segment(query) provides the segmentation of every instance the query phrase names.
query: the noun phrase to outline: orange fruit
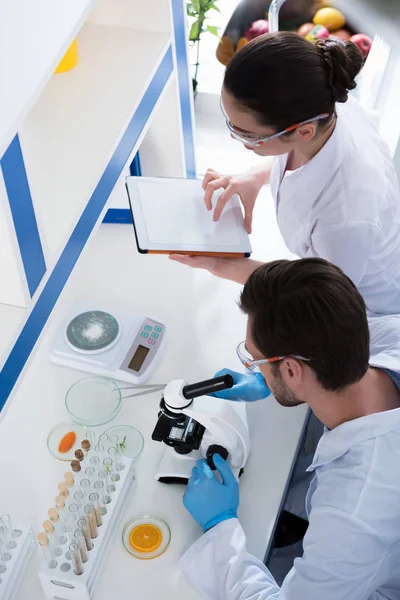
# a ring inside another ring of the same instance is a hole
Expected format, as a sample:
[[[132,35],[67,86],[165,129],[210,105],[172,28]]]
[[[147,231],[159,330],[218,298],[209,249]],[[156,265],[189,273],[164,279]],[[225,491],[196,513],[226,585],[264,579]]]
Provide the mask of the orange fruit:
[[[248,43],[248,42],[247,38],[243,37],[241,37],[238,42],[236,47],[236,51],[238,51]]]
[[[235,52],[234,47],[232,42],[228,36],[223,36],[220,42],[217,47],[216,55],[219,62],[226,66],[234,54]]]
[[[129,541],[133,549],[139,552],[150,553],[156,550],[161,545],[162,539],[162,534],[159,528],[152,524],[147,523],[141,524],[133,528],[129,536]]]

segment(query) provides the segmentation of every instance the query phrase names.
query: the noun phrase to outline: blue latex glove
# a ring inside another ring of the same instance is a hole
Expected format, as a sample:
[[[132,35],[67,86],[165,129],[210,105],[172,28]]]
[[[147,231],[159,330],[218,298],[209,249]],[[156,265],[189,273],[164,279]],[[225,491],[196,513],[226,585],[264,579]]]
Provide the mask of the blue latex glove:
[[[237,518],[237,511],[239,504],[239,488],[238,483],[228,463],[220,457],[220,455],[215,454],[213,458],[215,464],[222,478],[222,483],[218,480],[205,459],[198,460],[193,470],[185,493],[183,497],[183,503],[185,507],[194,519],[203,529],[204,533],[222,521],[233,518]]]
[[[232,376],[234,380],[234,385],[232,388],[223,390],[209,395],[211,396],[236,401],[240,401],[251,402],[266,398],[270,395],[270,391],[266,384],[265,380],[261,373],[257,372],[251,375],[240,373],[226,369],[222,369],[216,373],[214,377],[222,376],[228,374]]]

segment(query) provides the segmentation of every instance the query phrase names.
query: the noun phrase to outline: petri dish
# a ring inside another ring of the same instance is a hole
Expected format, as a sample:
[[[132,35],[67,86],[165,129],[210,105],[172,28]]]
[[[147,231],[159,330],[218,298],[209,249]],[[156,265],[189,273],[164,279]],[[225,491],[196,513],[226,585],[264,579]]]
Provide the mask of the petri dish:
[[[61,423],[53,428],[48,435],[47,440],[47,447],[52,456],[59,460],[69,462],[75,458],[75,450],[81,447],[81,443],[86,437],[86,428],[75,423]],[[70,432],[74,432],[76,436],[73,446],[66,452],[59,452],[58,448],[62,439]]]
[[[66,339],[68,344],[76,351],[86,353],[98,353],[109,349],[117,343],[120,332],[120,328],[117,320],[109,313],[98,310],[93,310],[84,312],[74,317],[67,327],[66,332]]]
[[[144,447],[144,439],[140,431],[135,427],[128,425],[118,425],[108,428],[105,432],[108,436],[117,435],[119,439],[119,444],[123,443],[124,447],[122,452],[122,456],[126,456],[134,460],[138,458],[142,452]]]
[[[166,551],[170,543],[171,535],[170,529],[167,523],[162,519],[156,516],[144,516],[134,519],[125,525],[122,535],[122,539],[125,550],[132,556],[139,559],[146,560],[157,558]]]
[[[117,384],[112,380],[101,377],[88,377],[78,381],[70,387],[66,395],[65,404],[67,411],[75,422],[87,426],[97,426],[105,424],[109,422],[117,416],[122,406],[121,392]]]

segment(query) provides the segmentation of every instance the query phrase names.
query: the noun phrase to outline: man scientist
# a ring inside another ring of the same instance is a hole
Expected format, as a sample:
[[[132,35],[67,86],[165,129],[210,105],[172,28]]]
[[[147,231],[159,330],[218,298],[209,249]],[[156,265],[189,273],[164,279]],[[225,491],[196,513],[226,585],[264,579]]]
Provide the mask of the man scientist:
[[[197,461],[182,502],[203,529],[204,535],[191,546],[181,560],[181,565],[194,586],[208,599],[251,600],[371,600],[400,598],[400,316],[380,317],[367,321],[365,303],[351,280],[337,267],[320,258],[291,261],[280,260],[262,265],[250,276],[241,294],[240,307],[248,316],[246,341],[238,346],[238,354],[247,369],[261,371],[250,375],[234,373],[235,387],[218,395],[229,394],[230,399],[250,401],[266,397],[270,390],[281,405],[290,407],[306,402],[325,427],[309,470],[315,472],[305,501],[309,524],[303,543],[304,555],[297,559],[280,588],[264,564],[247,552],[245,535],[238,520],[239,488],[228,464],[218,455],[213,459],[222,479],[216,477],[204,460]]]

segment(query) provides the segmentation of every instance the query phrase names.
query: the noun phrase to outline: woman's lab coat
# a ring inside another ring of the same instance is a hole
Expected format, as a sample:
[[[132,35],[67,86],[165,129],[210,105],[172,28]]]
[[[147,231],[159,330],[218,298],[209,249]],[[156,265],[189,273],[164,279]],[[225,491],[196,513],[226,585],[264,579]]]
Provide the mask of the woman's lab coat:
[[[354,282],[363,296],[370,314],[389,314],[400,313],[400,196],[398,183],[389,151],[365,113],[353,97],[345,103],[337,106],[338,117],[335,129],[327,143],[308,164],[292,172],[285,172],[288,155],[283,155],[275,159],[271,174],[271,187],[275,201],[278,224],[287,247],[299,257],[322,257],[339,266]]]

